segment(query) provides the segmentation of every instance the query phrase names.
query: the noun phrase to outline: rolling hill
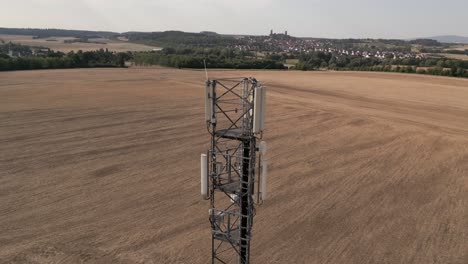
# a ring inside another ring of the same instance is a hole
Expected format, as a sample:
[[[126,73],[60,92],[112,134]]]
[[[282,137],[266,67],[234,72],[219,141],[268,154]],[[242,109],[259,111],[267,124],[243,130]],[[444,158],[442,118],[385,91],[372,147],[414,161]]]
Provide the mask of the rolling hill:
[[[444,35],[442,36],[438,36],[428,37],[427,39],[437,40],[438,41],[442,43],[459,43],[468,44],[468,37],[453,35]]]

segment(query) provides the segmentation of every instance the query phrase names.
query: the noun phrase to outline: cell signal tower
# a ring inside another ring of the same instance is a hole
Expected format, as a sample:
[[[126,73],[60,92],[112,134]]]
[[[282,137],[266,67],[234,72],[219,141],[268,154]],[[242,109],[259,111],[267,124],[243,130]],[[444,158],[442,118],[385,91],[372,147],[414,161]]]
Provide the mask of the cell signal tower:
[[[257,141],[261,140],[264,128],[265,98],[266,89],[255,78],[238,78],[236,79],[223,79],[207,80],[205,94],[205,118],[208,130],[211,135],[211,147],[207,154],[201,154],[201,193],[204,199],[210,200],[209,219],[211,224],[212,246],[212,263],[231,263],[248,264],[250,256],[250,244],[252,233],[253,220],[255,213],[254,203],[261,204],[266,198],[266,175],[267,171],[266,152],[266,143],[262,142],[257,145]]]

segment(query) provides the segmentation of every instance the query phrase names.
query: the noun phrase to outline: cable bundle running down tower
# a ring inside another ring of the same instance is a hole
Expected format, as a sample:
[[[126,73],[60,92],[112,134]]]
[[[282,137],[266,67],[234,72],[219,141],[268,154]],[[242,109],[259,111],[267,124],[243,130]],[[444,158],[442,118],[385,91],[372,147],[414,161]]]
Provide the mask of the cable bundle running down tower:
[[[207,153],[201,155],[201,193],[204,199],[210,200],[209,219],[211,224],[212,244],[212,263],[236,263],[245,264],[249,263],[250,251],[250,243],[252,235],[253,218],[255,214],[254,203],[261,204],[266,198],[266,143],[262,142],[257,145],[257,141],[261,140],[264,128],[265,102],[265,94],[266,90],[255,78],[240,78],[236,79],[225,79],[207,80],[205,94],[205,118],[208,130],[211,135],[211,148]]]

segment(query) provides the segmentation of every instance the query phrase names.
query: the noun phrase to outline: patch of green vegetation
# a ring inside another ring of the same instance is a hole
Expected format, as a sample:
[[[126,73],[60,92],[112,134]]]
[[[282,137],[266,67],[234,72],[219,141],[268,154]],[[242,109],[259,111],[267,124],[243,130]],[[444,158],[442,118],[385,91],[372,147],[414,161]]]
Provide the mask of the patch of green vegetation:
[[[206,48],[164,48],[163,50],[155,52],[139,52],[134,54],[134,63],[137,65],[158,65],[181,68],[204,68],[205,64],[209,68],[251,69],[284,69],[283,63],[269,59],[255,59],[252,53],[243,51],[239,51],[232,49]]]
[[[33,55],[33,51],[30,47],[11,43],[0,45],[0,71],[28,70],[39,69],[51,69],[74,68],[107,67],[124,67],[126,61],[132,58],[132,53],[113,53],[103,49],[95,51],[80,52],[71,52],[66,54],[61,52],[55,52],[47,49]]]
[[[226,47],[234,45],[239,41],[233,37],[219,35],[211,32],[207,33],[190,33],[178,31],[166,31],[164,32],[142,33],[124,33],[123,36],[129,38],[127,39],[131,42],[153,46],[162,47],[177,47],[181,46],[192,47]]]
[[[296,68],[300,70],[317,70],[325,68],[335,70],[371,71],[385,71],[394,72],[415,73],[447,76],[460,77],[468,77],[468,61],[443,58],[410,58],[398,59],[388,58],[383,60],[376,58],[368,58],[353,56],[335,56],[331,53],[317,52],[307,54],[302,54],[299,59],[299,61],[296,65]],[[419,67],[424,67],[428,69],[417,70]]]

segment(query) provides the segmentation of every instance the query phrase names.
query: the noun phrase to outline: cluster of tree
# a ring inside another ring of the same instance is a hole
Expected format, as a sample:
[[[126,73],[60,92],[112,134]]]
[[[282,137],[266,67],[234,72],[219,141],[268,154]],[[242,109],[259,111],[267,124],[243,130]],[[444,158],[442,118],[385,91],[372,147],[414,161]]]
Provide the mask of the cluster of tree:
[[[247,51],[228,48],[221,48],[217,47],[213,48],[198,47],[182,45],[175,47],[169,47],[163,48],[160,52],[167,55],[170,54],[185,55],[189,55],[207,57],[211,56],[217,58],[229,59],[230,58],[251,58],[255,56],[255,54],[251,52]]]
[[[7,58],[9,58],[8,54],[11,52],[15,54],[19,54],[22,56],[31,56],[33,53],[31,47],[19,44],[12,43],[10,42],[6,43],[3,41],[0,45],[0,57]]]
[[[417,40],[412,40],[408,42],[411,44],[415,44],[425,46],[431,46],[433,47],[438,46],[442,46],[443,44],[436,40],[430,39],[415,39]]]
[[[462,50],[448,50],[433,48],[422,48],[421,47],[420,52],[425,53],[445,53],[449,54],[464,55],[468,55],[468,49]]]
[[[369,67],[362,66],[364,67],[346,68],[337,68],[334,70],[343,70],[364,71],[368,71],[389,72],[408,73],[412,73],[443,76],[459,77],[463,77],[468,78],[468,70],[462,69],[463,68],[450,69],[438,67],[425,68],[421,68],[414,66],[402,66],[396,65],[398,66],[392,65],[394,66],[388,65],[385,66],[381,65],[378,65]]]
[[[204,68],[205,64],[209,68],[251,69],[284,69],[283,63],[281,62],[269,59],[257,59],[249,52],[231,49],[209,48],[165,48],[163,50],[155,52],[139,52],[134,54],[134,61],[135,65],[145,66],[150,65],[158,65],[181,68]]]
[[[404,72],[409,73],[414,73],[449,76],[464,77],[468,77],[468,61],[440,58],[411,58],[399,59],[387,58],[383,60],[378,58],[368,58],[352,56],[337,56],[331,53],[317,52],[304,54],[299,55],[299,61],[295,67],[300,70],[313,70],[322,69],[345,70],[378,71]]]
[[[439,48],[425,47],[421,48],[418,50],[422,53],[442,53],[444,52],[443,49]]]
[[[386,51],[391,52],[403,52],[410,53],[412,47],[410,42],[403,40],[381,39],[333,39],[329,40],[322,40],[331,44],[329,46],[333,48],[348,50],[358,50],[370,52],[374,53],[378,51],[382,52]]]
[[[172,47],[182,45],[196,47],[226,47],[231,46],[239,41],[236,38],[228,36],[219,35],[215,33],[211,32],[197,33],[190,33],[178,31],[166,31],[164,32],[160,32],[144,33],[136,32],[124,33],[123,36],[127,37],[130,42],[138,43],[155,46],[168,47]]]
[[[446,50],[445,53],[451,54],[464,55],[468,55],[468,49],[464,49],[466,50]]]
[[[76,52],[71,52],[66,54],[59,52],[55,52],[51,51],[45,56],[9,58],[0,58],[0,71],[24,70],[41,69],[51,69],[74,68],[106,67],[124,67],[126,61],[132,58],[131,53],[116,53],[101,49],[97,51],[88,51],[84,52],[80,51]]]

